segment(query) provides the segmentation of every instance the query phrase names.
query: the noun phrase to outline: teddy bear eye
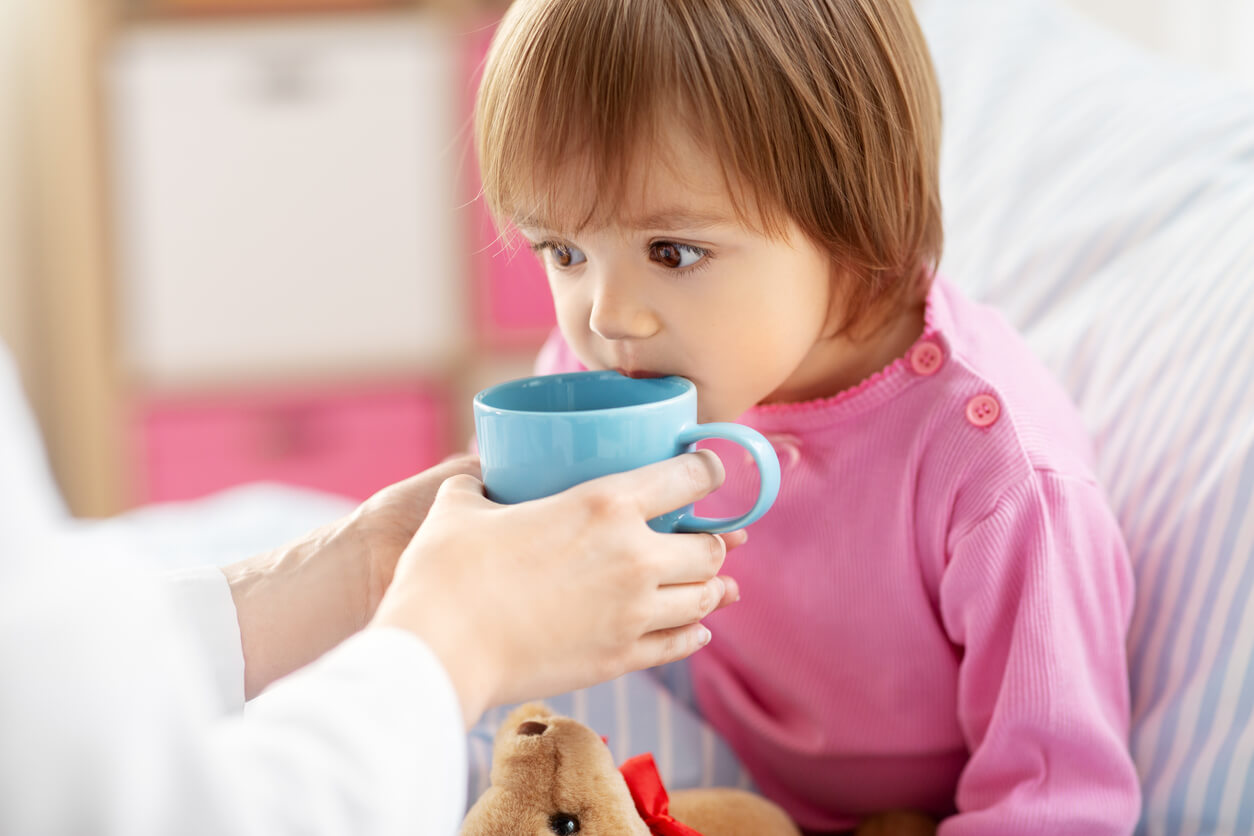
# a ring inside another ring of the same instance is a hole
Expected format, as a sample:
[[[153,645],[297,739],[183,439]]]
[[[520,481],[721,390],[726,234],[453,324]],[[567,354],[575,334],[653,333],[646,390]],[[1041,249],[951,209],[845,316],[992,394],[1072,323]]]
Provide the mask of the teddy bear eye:
[[[580,825],[578,817],[573,815],[562,813],[557,813],[550,818],[549,827],[552,832],[561,836],[568,836],[580,832]]]

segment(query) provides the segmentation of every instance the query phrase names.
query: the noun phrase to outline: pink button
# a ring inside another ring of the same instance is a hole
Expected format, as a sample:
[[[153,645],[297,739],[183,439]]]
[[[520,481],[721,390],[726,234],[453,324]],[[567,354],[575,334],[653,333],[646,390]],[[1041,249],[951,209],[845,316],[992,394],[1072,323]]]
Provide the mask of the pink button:
[[[989,395],[980,395],[971,399],[967,404],[966,415],[971,424],[981,428],[991,426],[1000,418],[1001,406],[997,399]]]
[[[943,363],[943,353],[941,347],[935,342],[928,339],[917,344],[911,352],[910,357],[910,363],[913,370],[921,376],[929,376],[937,372]]]
[[[796,467],[801,459],[801,441],[799,437],[793,434],[779,433],[767,433],[766,437],[775,450],[782,467],[789,468]],[[747,467],[754,466],[754,457],[746,452],[744,460]]]

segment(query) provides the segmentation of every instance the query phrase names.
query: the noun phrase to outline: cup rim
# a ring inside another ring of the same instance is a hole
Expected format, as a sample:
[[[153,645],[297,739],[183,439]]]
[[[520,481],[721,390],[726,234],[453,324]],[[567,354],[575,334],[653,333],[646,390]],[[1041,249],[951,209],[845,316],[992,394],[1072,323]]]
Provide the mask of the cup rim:
[[[507,391],[533,386],[540,379],[556,382],[572,379],[595,378],[628,381],[633,380],[613,370],[591,370],[585,371],[530,376],[501,383],[480,391],[474,398],[474,408],[478,413],[525,416],[603,416],[661,408],[690,395],[695,391],[695,384],[686,378],[677,375],[647,379],[678,383],[683,389],[673,395],[644,403],[597,409],[550,411],[513,409],[489,404],[487,400],[494,396]]]

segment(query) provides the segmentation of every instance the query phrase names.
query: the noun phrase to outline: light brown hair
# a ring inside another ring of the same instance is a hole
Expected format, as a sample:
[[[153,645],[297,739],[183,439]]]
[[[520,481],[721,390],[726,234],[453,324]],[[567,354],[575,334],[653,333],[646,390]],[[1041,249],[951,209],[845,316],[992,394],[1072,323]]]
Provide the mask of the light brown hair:
[[[943,238],[939,185],[940,98],[928,49],[908,0],[517,0],[503,19],[489,54],[474,116],[485,201],[499,221],[535,218],[572,220],[553,187],[557,173],[576,165],[598,200],[573,223],[579,227],[604,218],[621,197],[628,170],[649,154],[665,120],[681,119],[694,138],[719,161],[742,222],[776,234],[790,218],[853,279],[841,292],[846,309],[844,328],[872,324],[921,299],[941,254]]]

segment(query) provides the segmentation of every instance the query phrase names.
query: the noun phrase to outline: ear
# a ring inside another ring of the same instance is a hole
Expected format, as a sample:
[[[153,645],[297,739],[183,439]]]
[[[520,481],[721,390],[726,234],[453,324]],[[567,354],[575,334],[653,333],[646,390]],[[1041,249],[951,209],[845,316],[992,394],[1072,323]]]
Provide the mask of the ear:
[[[546,704],[534,702],[519,706],[509,713],[496,733],[494,745],[494,753],[499,754],[503,747],[517,735],[521,733],[528,734],[538,734],[543,732],[551,719],[557,716]],[[519,729],[529,723],[524,731]]]
[[[849,291],[849,283],[856,280],[852,272],[833,255],[828,262],[828,304],[823,328],[821,332],[821,339],[832,340],[842,335],[846,308],[846,298]]]

